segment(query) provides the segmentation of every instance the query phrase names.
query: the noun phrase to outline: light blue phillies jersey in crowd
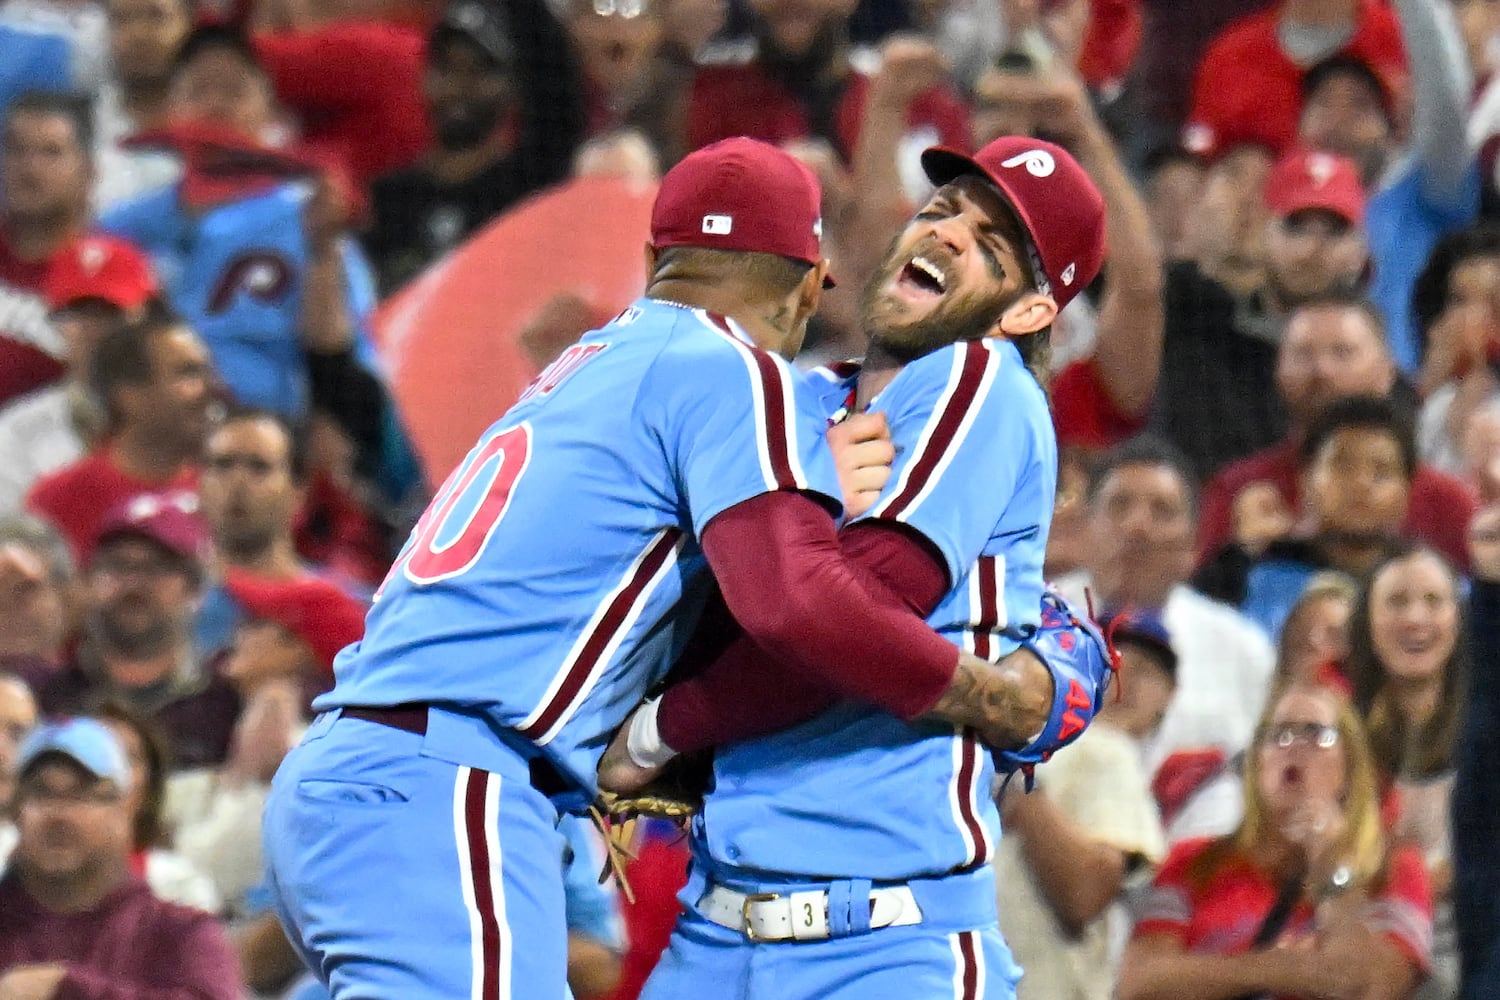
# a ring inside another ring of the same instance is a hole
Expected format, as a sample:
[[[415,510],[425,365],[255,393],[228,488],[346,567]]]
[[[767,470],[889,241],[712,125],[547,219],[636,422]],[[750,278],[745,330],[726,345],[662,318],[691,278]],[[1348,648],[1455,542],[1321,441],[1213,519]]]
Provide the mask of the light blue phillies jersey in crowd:
[[[862,705],[841,704],[815,720],[778,734],[722,749],[716,756],[714,788],[695,827],[696,848],[724,866],[796,876],[890,880],[939,875],[989,861],[999,830],[998,812],[990,793],[995,771],[989,753],[973,738],[942,724],[910,724]],[[996,660],[1016,647],[1015,627],[1038,624],[1045,548],[1056,486],[1057,448],[1045,396],[1010,342],[986,340],[947,347],[909,364],[875,400],[872,409],[886,412],[897,455],[891,482],[865,518],[899,522],[922,534],[941,554],[953,586],[926,621],[942,635],[981,658]]]
[[[239,403],[270,409],[297,419],[306,415],[308,388],[301,336],[304,275],[309,257],[301,216],[310,192],[306,185],[288,183],[264,193],[214,207],[195,217],[182,207],[175,184],[120,205],[100,218],[103,229],[131,240],[148,253],[170,304],[209,346],[216,369]],[[357,353],[366,367],[376,370],[366,324],[376,302],[374,278],[355,244],[343,240],[345,294],[356,326]]]
[[[545,749],[589,789],[609,735],[667,669],[695,624],[710,577],[697,539],[713,516],[747,499],[777,489],[811,490],[838,509],[839,483],[824,439],[826,420],[785,361],[757,349],[737,325],[704,312],[643,298],[604,328],[588,333],[547,369],[450,475],[409,539],[375,601],[361,642],[344,649],[335,662],[336,687],[316,708],[435,702],[477,707],[485,725],[444,737],[429,718],[428,742],[452,738],[456,762],[485,768],[483,757],[514,730]]]

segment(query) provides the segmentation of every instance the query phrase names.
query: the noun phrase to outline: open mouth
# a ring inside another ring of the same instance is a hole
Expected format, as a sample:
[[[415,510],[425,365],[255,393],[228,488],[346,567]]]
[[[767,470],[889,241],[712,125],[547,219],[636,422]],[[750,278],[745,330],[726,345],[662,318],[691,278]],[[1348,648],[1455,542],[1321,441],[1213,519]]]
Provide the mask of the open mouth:
[[[1283,781],[1286,786],[1295,787],[1302,783],[1303,775],[1302,770],[1299,766],[1293,765],[1288,765],[1283,772]]]
[[[903,268],[898,277],[899,284],[906,288],[931,296],[941,296],[946,290],[947,278],[939,266],[924,256],[919,255],[912,258]]]

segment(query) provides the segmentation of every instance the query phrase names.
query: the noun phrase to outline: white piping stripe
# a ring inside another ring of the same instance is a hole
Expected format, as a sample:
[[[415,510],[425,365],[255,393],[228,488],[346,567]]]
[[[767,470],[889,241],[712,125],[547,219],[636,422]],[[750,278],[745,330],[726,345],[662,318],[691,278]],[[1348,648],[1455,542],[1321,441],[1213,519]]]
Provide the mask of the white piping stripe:
[[[975,1000],[979,1000],[985,996],[986,967],[982,945],[982,940],[978,932],[969,932],[972,936],[974,960],[976,973],[976,982],[974,994]]]
[[[683,534],[674,545],[672,553],[642,589],[618,628],[596,660],[582,687],[553,725],[534,742],[542,746],[553,740],[582,704],[639,618],[655,591],[669,574],[674,571],[687,536]],[[659,532],[650,539],[613,587],[602,599],[535,708],[517,728],[524,729],[534,724],[547,709],[570,674],[573,666],[591,640],[600,622],[618,595],[631,584],[638,569],[664,536],[676,528],[668,528]]]
[[[999,366],[996,355],[981,343],[972,342],[955,351],[948,381],[924,428],[910,457],[903,466],[900,478],[894,487],[888,486],[883,500],[863,517],[870,518],[881,516],[894,500],[904,495],[914,470],[921,465],[936,429],[941,422],[961,380],[968,351],[986,351],[985,369],[973,400],[966,410],[944,451],[918,492],[897,516],[896,521],[906,522],[932,492],[961,448],[964,440],[978,414],[997,375]]]
[[[992,833],[989,824],[985,822],[985,812],[984,805],[988,800],[984,764],[985,760],[976,742],[970,751],[974,754],[974,774],[968,793],[970,797],[971,811],[980,830],[981,845],[976,845],[976,851],[973,857],[977,859],[981,854],[987,859],[994,860],[994,846]]]
[[[469,767],[460,765],[456,772],[453,803],[453,820],[463,898],[469,915],[471,966],[471,1000],[482,1000],[483,976],[483,930],[472,877],[472,859],[469,847],[466,808],[466,793],[471,771]]]
[[[501,775],[488,772],[486,785],[484,827],[490,870],[490,879],[493,912],[499,931],[498,975],[500,1000],[511,1000],[513,942],[508,925],[503,878],[504,873],[499,832],[499,821],[501,790]]]
[[[956,933],[949,935],[950,948],[954,959],[953,990],[954,1000],[964,1000],[964,976],[965,964],[959,939],[960,935]]]
[[[976,856],[976,845],[963,814],[960,796],[970,795],[970,789],[961,788],[961,771],[966,751],[963,727],[953,726],[955,735],[951,739],[951,753],[952,775],[948,783],[948,790],[950,809],[954,824],[965,846],[965,857],[964,864],[972,863]]]
[[[755,421],[759,432],[756,436],[760,465],[768,490],[774,491],[780,486],[770,456],[769,438],[770,432],[763,374],[754,354],[756,349],[745,334],[730,334],[699,311],[694,311],[704,325],[733,346],[746,366],[750,379]],[[807,489],[807,480],[801,463],[796,434],[796,410],[793,380],[788,364],[770,352],[763,352],[771,361],[780,378],[783,426],[788,463],[795,486],[799,489]],[[732,330],[739,331],[738,325],[726,318]]]

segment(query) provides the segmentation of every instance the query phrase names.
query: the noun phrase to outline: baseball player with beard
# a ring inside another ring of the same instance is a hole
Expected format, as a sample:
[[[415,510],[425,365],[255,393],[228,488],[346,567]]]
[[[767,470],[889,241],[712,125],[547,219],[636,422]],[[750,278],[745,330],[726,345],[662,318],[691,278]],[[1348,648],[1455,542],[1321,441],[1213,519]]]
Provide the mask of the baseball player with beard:
[[[1006,769],[1032,764],[1077,736],[1101,701],[1111,662],[1107,642],[1043,587],[1042,568],[1056,480],[1056,445],[1045,395],[1027,362],[1043,364],[1046,332],[1059,310],[1093,280],[1103,256],[1104,202],[1079,165],[1061,148],[1032,138],[1004,137],[970,157],[930,148],[922,162],[937,191],[900,234],[865,294],[863,312],[871,347],[862,370],[847,383],[831,377],[823,394],[830,413],[851,385],[854,409],[884,412],[897,453],[890,482],[875,506],[843,531],[846,551],[856,550],[897,599],[960,648],[995,662],[1024,644],[1053,668],[1053,703],[1046,727],[1022,753],[998,755]],[[805,724],[718,750],[711,789],[692,829],[693,862],[677,929],[642,997],[651,1000],[707,995],[784,1000],[868,1000],[874,998],[1011,998],[1020,973],[999,933],[991,855],[1001,830],[991,790],[996,766],[972,730],[935,721],[907,721],[867,705],[839,702]],[[636,786],[673,753],[768,731],[833,701],[741,640],[697,678],[678,685],[634,715],[604,757],[600,783],[619,790]]]

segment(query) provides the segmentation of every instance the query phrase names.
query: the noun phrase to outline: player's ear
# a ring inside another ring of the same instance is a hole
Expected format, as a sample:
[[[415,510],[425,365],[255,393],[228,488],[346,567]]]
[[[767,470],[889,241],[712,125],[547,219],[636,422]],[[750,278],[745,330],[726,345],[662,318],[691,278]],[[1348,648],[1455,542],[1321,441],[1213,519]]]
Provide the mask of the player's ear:
[[[1058,312],[1057,304],[1051,296],[1032,291],[1022,295],[1001,315],[998,325],[1001,336],[1016,337],[1033,334],[1051,325],[1056,319]]]
[[[797,320],[802,323],[816,313],[823,292],[825,279],[829,272],[829,262],[823,258],[805,274],[797,289]]]
[[[656,272],[660,251],[648,241],[644,245],[644,254],[646,281],[648,287],[652,282]]]

